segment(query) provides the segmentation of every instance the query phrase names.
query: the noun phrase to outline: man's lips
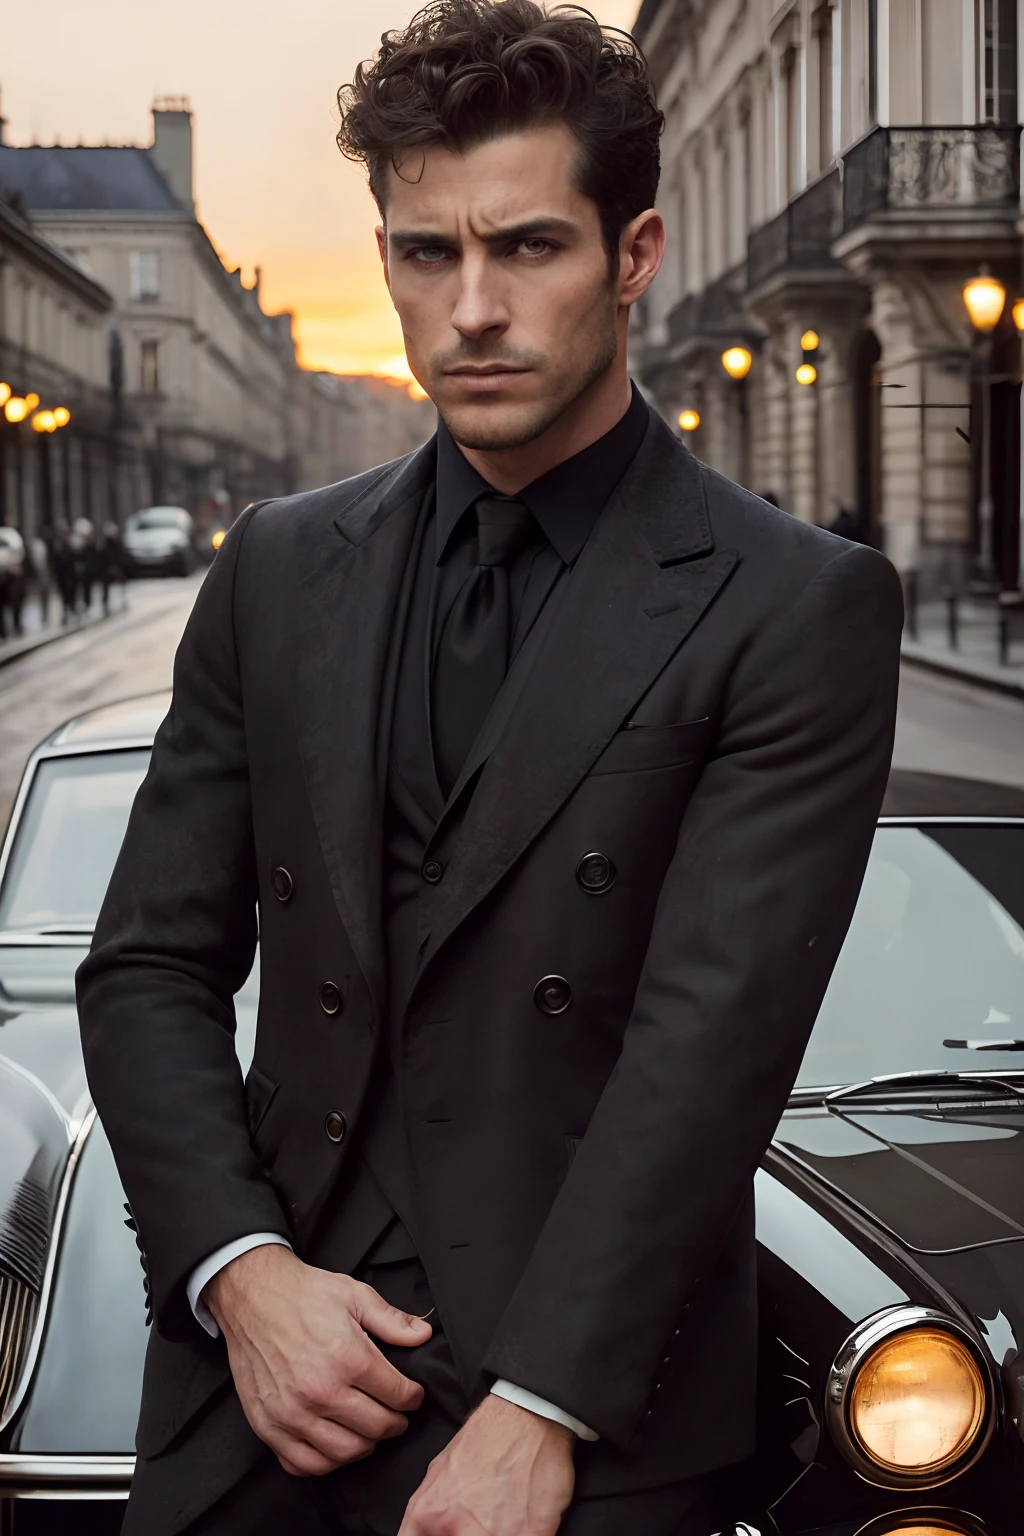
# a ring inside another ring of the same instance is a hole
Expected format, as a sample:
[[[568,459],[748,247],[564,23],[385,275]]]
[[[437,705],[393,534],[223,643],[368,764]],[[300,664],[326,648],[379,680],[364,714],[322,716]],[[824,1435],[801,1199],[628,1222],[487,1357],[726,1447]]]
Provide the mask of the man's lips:
[[[499,364],[485,365],[465,365],[444,371],[446,376],[469,390],[480,391],[505,387],[525,377],[531,370],[527,368],[517,368]]]

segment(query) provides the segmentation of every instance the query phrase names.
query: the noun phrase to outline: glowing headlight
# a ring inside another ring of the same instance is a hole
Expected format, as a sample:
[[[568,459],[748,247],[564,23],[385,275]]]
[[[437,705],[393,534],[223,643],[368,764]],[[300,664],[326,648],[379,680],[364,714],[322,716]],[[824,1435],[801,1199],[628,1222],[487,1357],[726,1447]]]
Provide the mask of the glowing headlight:
[[[829,1421],[833,1436],[854,1467],[868,1481],[891,1487],[933,1487],[954,1477],[981,1454],[992,1427],[992,1399],[986,1365],[977,1343],[954,1320],[928,1309],[903,1306],[868,1320],[847,1340],[832,1369],[826,1397]]]

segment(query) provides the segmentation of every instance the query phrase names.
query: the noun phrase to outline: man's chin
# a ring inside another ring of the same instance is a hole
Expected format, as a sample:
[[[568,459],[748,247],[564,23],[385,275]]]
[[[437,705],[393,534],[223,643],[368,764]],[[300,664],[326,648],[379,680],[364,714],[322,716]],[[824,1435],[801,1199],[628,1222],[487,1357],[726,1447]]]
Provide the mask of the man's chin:
[[[563,402],[538,402],[513,406],[503,402],[477,402],[453,404],[435,401],[440,416],[454,440],[463,448],[483,452],[498,452],[521,448],[533,442],[551,427],[566,408]]]

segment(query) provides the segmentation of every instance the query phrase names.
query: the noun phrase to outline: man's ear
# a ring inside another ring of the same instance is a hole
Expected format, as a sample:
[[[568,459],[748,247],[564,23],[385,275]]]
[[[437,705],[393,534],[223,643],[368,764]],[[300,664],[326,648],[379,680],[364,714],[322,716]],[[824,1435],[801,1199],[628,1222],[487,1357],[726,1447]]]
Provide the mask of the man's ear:
[[[666,233],[663,219],[655,209],[648,209],[627,224],[620,235],[619,252],[618,300],[621,306],[631,306],[646,292],[661,266],[665,251]]]
[[[376,227],[375,232],[379,252],[382,263],[385,281],[390,293],[390,282],[388,264],[386,228],[383,224]]]

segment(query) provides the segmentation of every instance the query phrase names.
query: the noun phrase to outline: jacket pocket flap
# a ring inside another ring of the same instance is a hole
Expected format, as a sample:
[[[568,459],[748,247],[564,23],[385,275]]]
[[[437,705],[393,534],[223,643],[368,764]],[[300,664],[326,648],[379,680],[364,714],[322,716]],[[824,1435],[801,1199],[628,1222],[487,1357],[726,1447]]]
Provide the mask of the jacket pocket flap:
[[[253,1064],[250,1068],[245,1080],[245,1094],[250,1135],[255,1135],[268,1110],[278,1090],[278,1086]]]
[[[710,717],[699,720],[659,726],[643,726],[627,727],[617,732],[592,769],[591,774],[616,773],[682,766],[700,760],[711,737],[712,725]]]

